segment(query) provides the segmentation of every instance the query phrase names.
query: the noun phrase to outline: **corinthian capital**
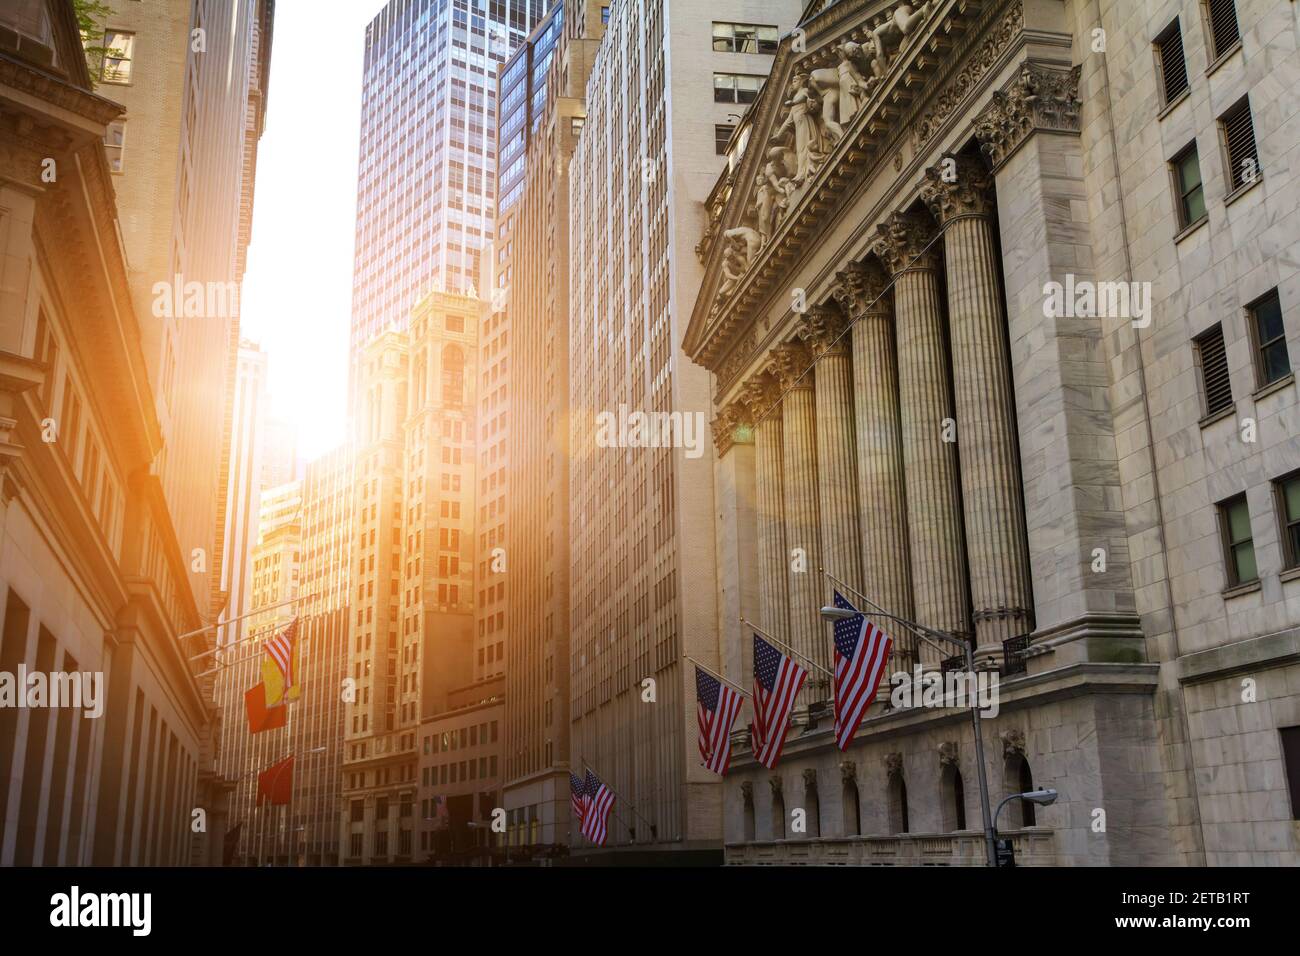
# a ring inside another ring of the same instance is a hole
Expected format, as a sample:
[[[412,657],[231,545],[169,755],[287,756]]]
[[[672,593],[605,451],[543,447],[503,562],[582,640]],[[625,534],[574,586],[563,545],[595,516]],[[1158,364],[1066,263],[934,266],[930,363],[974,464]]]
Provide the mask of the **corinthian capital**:
[[[975,133],[983,150],[990,158],[996,170],[1033,131],[1078,132],[1080,128],[1080,102],[1078,98],[1079,66],[1064,70],[1026,61],[1016,79],[1005,89],[995,92],[991,103],[975,120]]]
[[[845,333],[849,323],[841,312],[836,308],[824,305],[819,305],[810,310],[806,315],[799,333],[800,337],[816,358],[833,351],[841,352],[847,349],[848,341]]]
[[[932,220],[922,214],[895,212],[877,226],[878,238],[871,249],[893,276],[914,269],[933,269],[936,265],[936,257],[930,242],[938,233]]]
[[[921,197],[937,221],[942,224],[961,216],[989,216],[994,209],[993,178],[981,159],[966,153],[957,155],[945,154],[937,165],[926,170],[927,182],[922,186]]]
[[[736,401],[721,408],[711,424],[715,447],[719,458],[723,456],[736,444],[746,444],[752,442],[752,430],[753,420],[748,407],[742,402]]]
[[[842,310],[850,319],[855,320],[867,314],[888,314],[890,310],[889,298],[886,294],[889,279],[878,267],[861,262],[853,262],[836,274],[836,283],[832,294]]]
[[[814,359],[809,350],[799,342],[791,342],[775,347],[770,353],[772,370],[783,391],[798,387],[812,387],[812,376],[804,374],[812,367]]]
[[[750,416],[750,420],[755,422],[764,417],[773,408],[780,398],[781,389],[775,377],[768,372],[761,372],[745,381],[741,387],[741,400],[747,406]]]

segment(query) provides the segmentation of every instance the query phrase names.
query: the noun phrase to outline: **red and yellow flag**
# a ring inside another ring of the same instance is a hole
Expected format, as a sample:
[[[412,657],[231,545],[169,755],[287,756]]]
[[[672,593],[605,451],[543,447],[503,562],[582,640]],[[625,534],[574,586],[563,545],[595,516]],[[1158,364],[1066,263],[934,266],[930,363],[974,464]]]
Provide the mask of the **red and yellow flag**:
[[[286,723],[287,711],[286,706],[282,704],[272,707],[267,707],[267,693],[263,683],[259,683],[245,693],[246,712],[250,735],[284,727]]]
[[[261,670],[266,697],[265,701],[268,708],[290,701],[296,701],[300,695],[300,684],[298,678],[298,642],[297,638],[298,620],[296,617],[288,627],[268,640],[264,646],[265,655]]]

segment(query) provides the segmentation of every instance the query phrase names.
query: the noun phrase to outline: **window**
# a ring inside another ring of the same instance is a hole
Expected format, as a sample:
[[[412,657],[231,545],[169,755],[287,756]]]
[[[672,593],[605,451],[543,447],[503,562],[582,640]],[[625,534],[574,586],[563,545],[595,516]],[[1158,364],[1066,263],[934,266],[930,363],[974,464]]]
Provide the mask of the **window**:
[[[1205,406],[1206,418],[1232,407],[1233,401],[1225,347],[1221,325],[1216,325],[1199,336],[1194,341]]]
[[[727,147],[735,127],[729,124],[715,124],[715,153],[718,155],[725,155],[727,151]]]
[[[1274,482],[1276,505],[1281,525],[1284,567],[1288,569],[1300,567],[1300,471],[1296,471]]]
[[[754,102],[765,78],[755,75],[714,73],[714,96],[715,102],[746,104]]]
[[[1220,118],[1220,134],[1225,152],[1230,185],[1230,192],[1253,184],[1259,180],[1260,168],[1248,98],[1244,98]]]
[[[106,130],[104,141],[106,157],[111,171],[115,173],[123,173],[123,162],[125,131],[125,121],[117,120],[109,124]]]
[[[734,23],[713,22],[713,50],[719,52],[775,54],[779,43],[779,34],[777,26]]]
[[[1281,740],[1281,749],[1289,787],[1292,820],[1300,820],[1300,726],[1279,729]]]
[[[102,82],[116,84],[129,84],[131,80],[135,34],[121,31],[107,31],[104,42],[105,51],[101,76]]]
[[[1185,59],[1179,23],[1176,18],[1155,41],[1157,64],[1163,96],[1163,103],[1167,105],[1188,89],[1188,83]]]
[[[1240,38],[1234,0],[1205,0],[1204,9],[1209,28],[1210,38],[1210,58],[1213,63],[1234,49]]]
[[[1250,523],[1250,515],[1245,493],[1218,504],[1220,522],[1230,587],[1255,581],[1258,577]]]
[[[1248,324],[1255,348],[1257,379],[1259,386],[1263,387],[1286,377],[1291,372],[1278,291],[1276,288],[1246,308],[1249,316]]]
[[[1194,142],[1171,162],[1178,200],[1179,227],[1185,228],[1205,218],[1206,214],[1198,153]]]

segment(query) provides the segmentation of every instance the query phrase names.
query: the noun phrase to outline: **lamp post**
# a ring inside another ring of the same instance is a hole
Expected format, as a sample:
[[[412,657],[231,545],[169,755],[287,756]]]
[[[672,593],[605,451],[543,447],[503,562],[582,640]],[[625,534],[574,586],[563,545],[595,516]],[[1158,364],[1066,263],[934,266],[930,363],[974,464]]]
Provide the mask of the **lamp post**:
[[[996,867],[996,839],[985,765],[981,718],[977,696],[972,694],[969,703],[975,745],[983,827],[984,831],[988,866]],[[975,675],[975,667],[973,651],[970,642],[956,635],[933,629],[901,617],[881,611],[871,611],[870,616],[884,618],[905,625],[942,652],[943,648],[935,643],[935,639],[959,646],[964,654],[968,672]],[[864,612],[831,606],[821,607],[820,616],[831,623],[857,616]]]
[[[1002,808],[1011,801],[1019,799],[1043,806],[1051,805],[1058,799],[1058,792],[1052,788],[1045,788],[1037,790],[1009,795],[999,802],[993,816],[993,827],[996,842],[997,830],[997,824]]]

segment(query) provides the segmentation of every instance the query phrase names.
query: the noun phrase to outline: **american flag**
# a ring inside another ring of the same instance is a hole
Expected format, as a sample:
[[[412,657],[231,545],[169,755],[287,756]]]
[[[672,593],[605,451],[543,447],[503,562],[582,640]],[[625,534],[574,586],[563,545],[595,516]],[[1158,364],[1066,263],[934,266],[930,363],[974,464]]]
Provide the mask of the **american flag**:
[[[754,695],[753,702],[755,718],[751,731],[755,759],[769,769],[773,769],[781,754],[791,713],[798,693],[807,676],[808,672],[755,633],[753,654],[754,666]]]
[[[837,744],[842,751],[848,747],[865,713],[875,696],[889,656],[892,642],[890,637],[859,613],[834,623],[835,660],[834,695],[835,734]],[[836,591],[833,604],[839,608],[858,611]]]
[[[265,646],[265,651],[283,675],[283,691],[286,695],[294,686],[296,676],[293,672],[293,644],[296,638],[298,621],[296,617],[289,626],[266,641]]]
[[[699,729],[698,746],[706,768],[720,775],[728,770],[730,755],[730,732],[743,702],[742,695],[696,665],[697,698],[697,717]]]
[[[604,846],[607,836],[607,820],[615,800],[614,794],[606,787],[592,771],[587,769],[583,787],[585,808],[581,830],[582,834],[598,846]]]
[[[584,783],[576,774],[570,771],[571,805],[573,815],[581,827],[584,818],[586,807],[586,793]]]

